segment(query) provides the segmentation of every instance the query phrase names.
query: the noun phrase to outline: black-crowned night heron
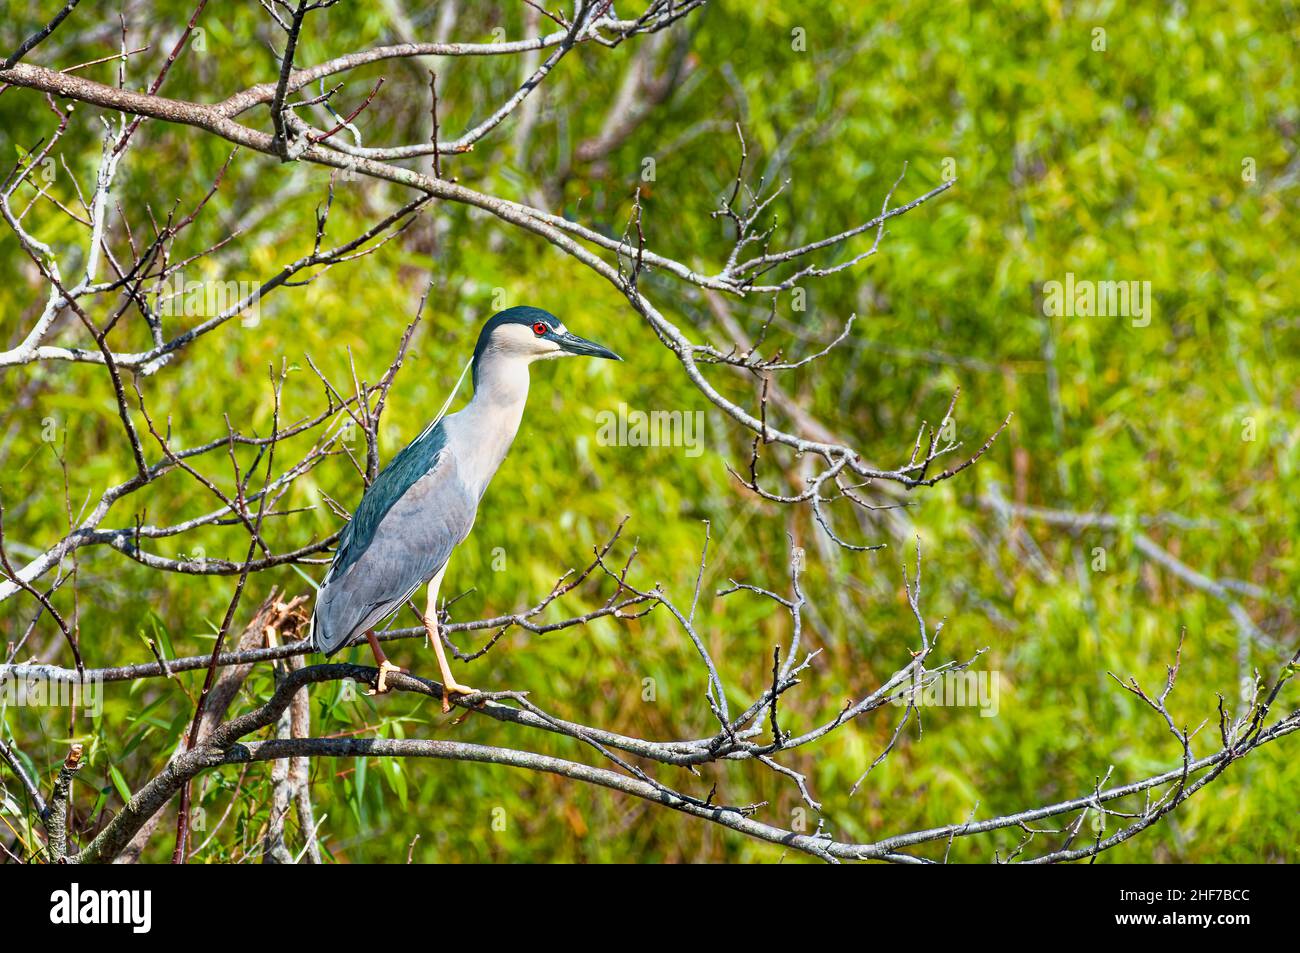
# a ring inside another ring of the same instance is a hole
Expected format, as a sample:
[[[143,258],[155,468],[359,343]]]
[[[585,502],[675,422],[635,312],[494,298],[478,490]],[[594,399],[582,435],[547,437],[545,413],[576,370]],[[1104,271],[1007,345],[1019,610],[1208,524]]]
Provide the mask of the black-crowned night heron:
[[[450,711],[450,695],[476,691],[457,682],[450,671],[438,630],[436,603],[440,584],[453,549],[470,534],[481,498],[511,446],[521,422],[529,387],[529,365],[535,361],[574,355],[619,359],[612,351],[571,333],[552,313],[534,307],[514,307],[495,314],[481,329],[473,357],[473,398],[463,409],[433,422],[391,461],[366,491],[342,534],[332,564],[319,589],[310,633],[314,649],[330,655],[349,644],[358,633],[365,633],[380,670],[376,691],[385,692],[387,673],[400,670],[385,657],[374,630],[423,585],[429,584],[423,621],[436,654],[444,687],[443,711]]]

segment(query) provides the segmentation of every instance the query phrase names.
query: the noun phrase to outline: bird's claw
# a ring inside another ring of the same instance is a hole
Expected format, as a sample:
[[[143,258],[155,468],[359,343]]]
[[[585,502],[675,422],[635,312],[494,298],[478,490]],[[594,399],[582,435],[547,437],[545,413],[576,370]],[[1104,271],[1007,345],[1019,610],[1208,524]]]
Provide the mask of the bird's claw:
[[[374,689],[368,690],[365,694],[370,696],[384,694],[390,690],[386,681],[389,672],[397,672],[402,674],[405,670],[385,659],[379,663],[379,672]]]
[[[445,683],[443,687],[442,702],[442,711],[446,713],[451,711],[451,695],[473,695],[479,693],[477,689],[461,685],[449,679]]]

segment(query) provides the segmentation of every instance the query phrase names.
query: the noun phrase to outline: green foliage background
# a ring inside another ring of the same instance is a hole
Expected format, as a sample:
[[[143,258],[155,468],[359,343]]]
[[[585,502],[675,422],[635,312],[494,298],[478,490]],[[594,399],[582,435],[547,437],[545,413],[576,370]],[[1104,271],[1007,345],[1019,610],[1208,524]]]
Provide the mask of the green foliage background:
[[[1146,561],[1131,546],[1137,516],[1173,512],[1213,527],[1149,532],[1200,572],[1255,583],[1276,598],[1245,603],[1278,644],[1294,646],[1300,405],[1297,300],[1297,12],[1293,4],[787,4],[726,1],[688,19],[690,76],[604,163],[557,183],[556,166],[599,129],[633,49],[580,48],[538,92],[543,110],[527,150],[515,150],[512,118],[474,152],[445,164],[467,186],[524,201],[543,193],[565,215],[621,234],[645,156],[657,161],[643,211],[649,245],[704,270],[716,270],[730,243],[710,213],[736,173],[735,121],[745,129],[753,181],[791,181],[774,206],[784,247],[870,218],[907,163],[896,201],[922,194],[955,168],[957,186],[891,224],[876,258],[808,288],[806,313],[782,298],[772,342],[806,354],[858,313],[851,340],[824,361],[785,376],[784,387],[876,463],[902,463],[921,420],[937,421],[959,385],[958,434],[973,449],[1012,411],[1010,430],[974,469],[911,500],[925,560],[925,612],[946,622],[941,651],[1001,674],[1000,713],[933,708],[852,798],[847,789],[888,741],[897,711],[861,720],[785,760],[808,775],[835,837],[860,841],[1085,794],[1112,765],[1117,783],[1175,766],[1181,753],[1161,722],[1115,685],[1107,671],[1159,685],[1184,627],[1188,637],[1172,709],[1181,724],[1211,719],[1197,750],[1216,746],[1215,693],[1239,696],[1238,630],[1222,604]],[[806,515],[755,502],[724,469],[748,463],[748,443],[681,377],[671,356],[613,289],[544,242],[445,203],[377,253],[265,298],[257,326],[225,325],[140,387],[186,446],[224,433],[221,413],[245,431],[270,429],[268,364],[291,363],[285,417],[314,414],[324,401],[306,356],[337,382],[379,377],[431,281],[426,317],[391,396],[381,441],[385,460],[423,427],[453,386],[498,288],[507,303],[538,303],[629,360],[539,366],[524,426],[443,586],[461,620],[531,604],[626,516],[640,552],[634,577],[688,600],[707,519],[713,541],[700,612],[735,704],[761,691],[789,619],[759,600],[708,597],[729,578],[784,589],[790,535],[808,551],[811,643],[823,653],[782,709],[786,728],[815,724],[906,662],[916,631],[902,591],[900,539],[878,554],[849,554],[823,544]],[[400,761],[313,764],[313,789],[327,855],[340,862],[405,860],[432,861],[777,861],[782,850],[599,790],[494,766]],[[462,676],[477,687],[522,689],[557,716],[663,740],[711,732],[703,672],[686,637],[659,611],[636,623],[603,622],[538,639],[515,631]],[[72,506],[131,471],[107,377],[92,365],[50,364],[1,371],[0,487],[9,545],[46,546],[66,529],[62,469],[41,428],[52,417],[67,455]],[[1289,739],[1256,752],[1157,828],[1102,856],[1106,862],[1295,860],[1300,762]],[[179,656],[209,651],[234,579],[157,574],[104,547],[80,551],[80,633],[90,665],[149,660],[148,635]],[[208,214],[175,250],[191,254],[244,226],[199,277],[254,281],[308,250],[329,172],[239,153]],[[91,758],[73,793],[84,830],[159,770],[190,716],[201,674],[110,687],[106,713],[75,728]],[[146,123],[121,170],[115,195],[135,227],[202,196],[230,149],[197,130]],[[459,726],[412,697],[342,701],[333,686],[312,693],[313,730],[459,739],[596,759],[582,746],[472,716]],[[276,75],[261,7],[241,2],[208,10],[206,52],[187,51],[163,91],[209,102]],[[255,857],[267,809],[269,767],[207,774],[195,795],[212,819],[234,809],[199,861]],[[1122,318],[1044,318],[1034,287],[1066,276],[1151,281],[1156,314],[1144,329]],[[409,141],[428,106],[424,66],[392,61],[351,73],[345,94],[356,105],[380,74],[387,83],[362,122],[369,144]],[[706,410],[705,453],[598,445],[595,414],[618,408]],[[797,823],[798,791],[780,777],[744,763],[662,775],[667,782],[732,803],[767,802],[758,815],[784,827]],[[992,483],[1027,503],[1123,516],[1125,530],[1069,533],[1028,523],[1042,562],[1009,545],[980,499]],[[443,131],[481,120],[519,81],[513,58],[441,62]],[[300,481],[289,503],[316,509],[275,521],[269,537],[286,550],[338,528],[320,493],[354,506],[362,485],[347,462],[335,459]],[[395,38],[390,5],[347,3],[311,19],[297,61],[309,63]],[[8,233],[0,235],[0,342],[13,346],[44,303],[34,272]],[[213,507],[197,482],[176,473],[114,510],[106,525],[174,521]],[[342,241],[410,197],[395,186],[339,181],[328,235]],[[3,724],[47,782],[71,742],[61,718],[10,708]],[[53,127],[38,95],[13,88],[0,97],[0,147],[10,161]],[[114,52],[117,23],[95,30],[86,8],[30,60],[61,67]],[[190,6],[167,0],[134,25],[132,83],[146,83]],[[652,275],[650,297],[698,340],[726,340],[700,297],[679,283]],[[523,35],[525,5],[468,4],[453,34],[464,41]],[[84,184],[98,161],[98,119],[82,106],[60,152]],[[242,558],[247,538],[228,526],[161,543],[156,551]],[[31,217],[40,237],[67,252],[84,236],[43,203]],[[1018,830],[954,845],[953,859],[984,862],[1021,841]],[[24,654],[71,664],[54,625],[42,619]],[[255,576],[239,622],[272,587],[308,591],[290,569]],[[0,606],[0,642],[17,639],[36,610],[25,597]],[[762,471],[768,487],[793,486],[801,463],[774,451]],[[598,605],[608,590],[593,584],[549,611],[554,619]],[[876,542],[885,531],[835,509],[842,535]],[[755,400],[748,381],[719,368],[709,376],[736,399]],[[434,672],[418,643],[402,643],[398,663]],[[249,679],[236,708],[267,696],[270,673]],[[114,334],[119,350],[148,344],[139,321]],[[766,315],[758,301],[735,309],[752,334]],[[1256,645],[1250,662],[1271,673],[1281,653]],[[61,170],[51,194],[75,204],[71,182]],[[157,836],[146,859],[165,859],[171,837]],[[862,250],[869,236],[831,253],[830,262]],[[410,14],[427,34],[437,9]],[[1106,570],[1091,570],[1095,547],[1106,547]],[[115,65],[83,71],[112,83]],[[5,24],[5,49],[27,27]],[[241,120],[267,129],[264,107]],[[208,470],[229,488],[224,460]]]

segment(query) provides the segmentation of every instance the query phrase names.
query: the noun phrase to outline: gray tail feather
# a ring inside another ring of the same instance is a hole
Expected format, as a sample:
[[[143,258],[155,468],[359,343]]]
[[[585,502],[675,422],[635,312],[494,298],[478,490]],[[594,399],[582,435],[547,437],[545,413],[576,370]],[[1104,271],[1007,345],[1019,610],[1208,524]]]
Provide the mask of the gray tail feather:
[[[332,601],[324,595],[324,586],[318,593],[309,630],[309,638],[314,651],[322,653],[328,658],[352,644],[355,636],[375,626],[402,606],[421,583],[417,583],[399,599],[389,602],[368,603],[361,609],[362,615],[358,619],[355,613],[356,608],[345,599],[340,602]],[[339,616],[344,617],[340,625]]]
[[[320,603],[318,598],[317,604],[314,608],[309,627],[308,638],[313,652],[323,653],[327,658],[337,652],[341,645],[331,645],[332,639],[326,625],[322,624],[319,615]]]
[[[321,603],[319,597],[310,622],[308,638],[313,651],[324,654],[328,659],[349,645],[356,630],[340,635],[337,628],[322,620],[320,614]]]
[[[323,653],[327,658],[339,651],[348,640],[344,639],[335,644],[331,645],[334,641],[319,623],[319,618],[317,612],[313,611],[309,629],[308,639],[314,652]]]

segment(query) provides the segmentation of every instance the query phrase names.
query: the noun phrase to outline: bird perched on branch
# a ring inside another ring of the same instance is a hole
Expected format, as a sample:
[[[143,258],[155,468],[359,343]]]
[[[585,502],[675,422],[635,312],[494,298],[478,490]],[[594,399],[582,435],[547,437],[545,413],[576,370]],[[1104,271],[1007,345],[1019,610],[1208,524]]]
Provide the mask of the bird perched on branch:
[[[613,351],[569,332],[554,315],[542,309],[520,306],[501,311],[489,319],[480,332],[472,362],[474,396],[464,409],[436,420],[394,458],[369,487],[341,535],[334,559],[317,595],[311,630],[312,647],[328,656],[349,645],[358,634],[365,634],[380,669],[375,692],[385,692],[387,673],[401,670],[386,658],[374,629],[427,582],[428,592],[423,621],[436,654],[443,684],[443,711],[450,711],[450,696],[476,692],[455,680],[449,668],[438,629],[436,606],[439,587],[452,552],[470,533],[480,500],[512,444],[521,422],[529,389],[529,365],[535,361],[570,356],[587,356],[621,360]]]

